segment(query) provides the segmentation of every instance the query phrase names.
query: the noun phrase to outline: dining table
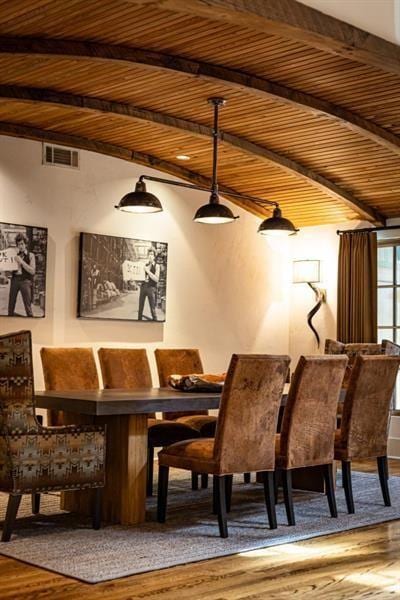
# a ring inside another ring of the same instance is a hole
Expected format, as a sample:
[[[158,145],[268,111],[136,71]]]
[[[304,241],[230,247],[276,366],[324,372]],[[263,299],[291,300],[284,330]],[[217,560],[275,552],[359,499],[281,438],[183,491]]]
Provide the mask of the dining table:
[[[103,493],[102,516],[105,521],[127,525],[139,524],[145,522],[146,500],[147,449],[147,423],[149,415],[159,412],[195,412],[219,408],[221,393],[191,392],[187,393],[169,388],[144,388],[142,389],[115,389],[52,391],[37,391],[35,395],[36,407],[43,409],[59,410],[63,412],[63,420],[65,424],[93,424],[106,426],[106,482]],[[90,515],[93,491],[89,490],[63,492],[60,506],[65,510]],[[324,489],[322,476],[314,467],[314,473],[299,477],[297,487],[319,491]],[[281,412],[286,402],[288,387],[286,383],[282,397]]]

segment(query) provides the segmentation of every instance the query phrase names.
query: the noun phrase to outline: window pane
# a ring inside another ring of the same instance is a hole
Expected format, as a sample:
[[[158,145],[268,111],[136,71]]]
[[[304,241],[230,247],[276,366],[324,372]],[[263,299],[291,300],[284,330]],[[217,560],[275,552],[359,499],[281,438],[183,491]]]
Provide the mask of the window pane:
[[[378,326],[391,326],[393,323],[393,288],[378,288]]]
[[[393,329],[378,329],[378,343],[380,343],[385,339],[390,341],[394,341],[393,336]]]
[[[400,246],[397,246],[396,249],[396,281],[399,286],[400,283]]]
[[[387,247],[378,247],[378,285],[385,285],[393,283],[393,249],[392,245]],[[398,254],[398,259],[400,262],[400,254]]]

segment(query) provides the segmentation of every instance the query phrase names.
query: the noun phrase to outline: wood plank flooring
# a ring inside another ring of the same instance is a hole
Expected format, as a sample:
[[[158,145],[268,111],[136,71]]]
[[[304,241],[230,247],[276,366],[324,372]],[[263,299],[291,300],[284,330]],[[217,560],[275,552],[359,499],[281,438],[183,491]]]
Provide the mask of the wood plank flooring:
[[[400,597],[400,520],[351,532],[256,551],[241,555],[232,556],[130,577],[96,585],[86,584],[0,556],[0,600],[17,599],[31,599],[74,600],[81,597],[87,600],[108,598],[114,600],[156,599],[161,600],[257,600],[281,598],[293,598],[327,600]],[[367,461],[353,466],[366,471],[374,470],[374,462]],[[400,461],[391,460],[389,465],[393,474],[400,475]]]

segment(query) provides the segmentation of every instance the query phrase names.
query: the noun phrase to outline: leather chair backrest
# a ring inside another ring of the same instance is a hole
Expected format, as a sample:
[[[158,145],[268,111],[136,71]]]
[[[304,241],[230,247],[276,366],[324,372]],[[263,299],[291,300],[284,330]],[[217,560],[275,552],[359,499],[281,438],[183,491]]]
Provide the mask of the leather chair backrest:
[[[285,409],[282,422],[280,449],[280,454],[286,457],[286,469],[317,465],[329,464],[333,458],[337,408],[344,375],[348,360],[347,356],[301,356],[293,376]]]
[[[203,366],[198,349],[155,349],[155,356],[158,372],[160,387],[167,387],[169,376],[175,374],[185,375],[194,374],[200,374],[204,373]],[[194,413],[180,412],[170,412],[168,413],[163,413],[163,417],[167,419],[174,419]],[[196,411],[196,414],[208,414],[208,411]]]
[[[247,355],[233,355],[228,371],[221,400],[214,447],[214,457],[220,466],[220,470],[225,473],[273,470],[275,465],[275,439],[279,409],[290,360],[289,356]]]
[[[100,348],[98,353],[102,374],[104,388],[109,389],[152,388],[152,383],[151,373],[146,350],[144,349],[128,349]]]
[[[391,400],[400,364],[400,357],[392,356],[364,356],[360,355],[356,359],[352,372],[344,403],[341,424],[340,445],[347,448],[349,457],[374,457],[386,455]]]
[[[96,365],[92,348],[53,348],[43,347],[40,352],[41,356],[45,385],[46,390],[56,390],[60,391],[79,390],[95,390],[99,388],[99,383]]]

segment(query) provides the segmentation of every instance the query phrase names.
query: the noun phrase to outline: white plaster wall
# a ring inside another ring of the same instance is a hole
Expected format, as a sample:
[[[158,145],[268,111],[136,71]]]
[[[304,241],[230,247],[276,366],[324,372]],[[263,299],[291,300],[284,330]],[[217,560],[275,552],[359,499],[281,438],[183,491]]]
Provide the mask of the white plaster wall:
[[[0,141],[0,221],[49,227],[47,283],[47,312],[45,319],[32,319],[0,317],[0,331],[4,333],[27,327],[33,331],[36,387],[41,390],[43,382],[38,350],[44,345],[83,346],[147,347],[155,375],[152,350],[157,347],[199,347],[207,370],[216,372],[225,369],[232,352],[264,352],[287,353],[289,329],[289,280],[288,276],[290,244],[284,240],[272,246],[256,233],[259,219],[233,206],[240,219],[233,224],[215,227],[192,223],[196,208],[207,201],[207,194],[149,183],[149,187],[163,200],[164,212],[151,215],[131,215],[112,208],[132,186],[140,173],[158,175],[156,171],[93,153],[81,151],[81,170],[42,166],[41,161],[41,143],[1,136]],[[78,261],[78,236],[80,231],[92,232],[169,242],[166,324],[83,320],[76,319]]]
[[[298,0],[303,4],[307,5],[329,15],[342,20],[394,43],[400,44],[400,0]]]
[[[336,232],[337,230],[352,229],[359,226],[369,226],[369,224],[359,221],[350,221],[340,224],[303,228],[293,240],[291,248],[291,260],[315,259],[320,260],[321,274],[321,281],[317,286],[326,290],[326,301],[315,316],[312,321],[320,336],[321,344],[319,350],[313,333],[307,323],[307,314],[315,304],[315,297],[313,292],[307,284],[291,284],[291,291],[289,341],[289,352],[292,358],[292,364],[296,364],[299,356],[303,354],[310,354],[323,353],[325,338],[336,339],[337,284],[339,237]]]

